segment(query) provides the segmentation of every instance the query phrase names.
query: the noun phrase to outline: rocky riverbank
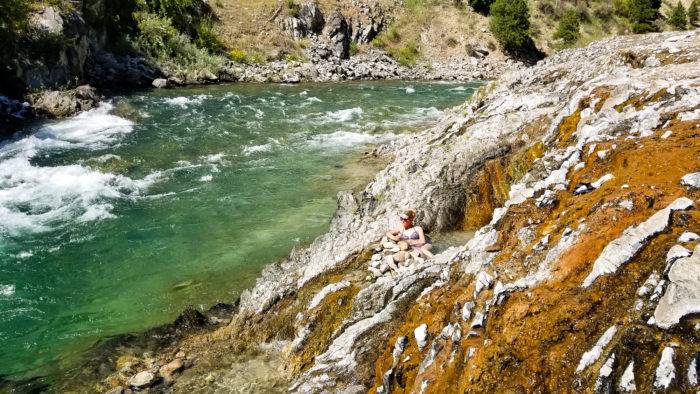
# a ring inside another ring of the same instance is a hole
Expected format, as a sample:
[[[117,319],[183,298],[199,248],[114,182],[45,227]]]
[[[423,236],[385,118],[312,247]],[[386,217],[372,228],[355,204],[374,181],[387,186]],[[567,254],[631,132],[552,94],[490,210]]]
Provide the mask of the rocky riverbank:
[[[530,68],[507,75],[482,89],[470,102],[453,110],[433,129],[397,141],[373,153],[395,158],[361,193],[341,193],[329,232],[306,249],[294,251],[286,260],[266,268],[255,287],[245,292],[230,319],[162,346],[156,354],[134,354],[129,369],[120,368],[117,357],[105,361],[103,370],[80,380],[101,391],[121,392],[125,390],[317,392],[488,392],[545,390],[559,392],[689,391],[698,390],[698,321],[700,213],[698,209],[700,157],[700,35],[698,31],[617,38],[598,42],[583,49],[563,51]],[[420,221],[435,231],[478,229],[473,240],[441,252],[436,257],[376,278],[370,272],[374,255],[384,247],[377,243],[405,206],[418,208]],[[75,378],[67,387],[81,387]]]

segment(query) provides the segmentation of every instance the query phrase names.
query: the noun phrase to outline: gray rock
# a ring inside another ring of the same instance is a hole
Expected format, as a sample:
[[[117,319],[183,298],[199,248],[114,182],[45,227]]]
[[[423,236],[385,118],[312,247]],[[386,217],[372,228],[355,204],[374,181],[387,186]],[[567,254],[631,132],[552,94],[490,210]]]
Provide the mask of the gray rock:
[[[176,374],[180,372],[184,369],[184,365],[181,359],[176,359],[159,368],[159,371],[162,376],[167,379],[172,378]]]
[[[31,15],[29,20],[32,27],[44,33],[54,35],[62,35],[64,27],[63,20],[58,9],[52,6],[49,6],[36,13]]]
[[[322,32],[325,22],[324,16],[323,15],[316,0],[312,0],[308,2],[303,4],[300,9],[299,17],[308,32],[318,34]]]
[[[166,88],[168,85],[168,80],[163,78],[156,78],[158,79],[154,79],[152,83],[152,86],[156,88]]]
[[[331,51],[332,51],[334,56],[341,59],[346,59],[349,57],[350,35],[350,29],[346,19],[339,10],[335,10],[331,15],[322,33],[329,38]]]

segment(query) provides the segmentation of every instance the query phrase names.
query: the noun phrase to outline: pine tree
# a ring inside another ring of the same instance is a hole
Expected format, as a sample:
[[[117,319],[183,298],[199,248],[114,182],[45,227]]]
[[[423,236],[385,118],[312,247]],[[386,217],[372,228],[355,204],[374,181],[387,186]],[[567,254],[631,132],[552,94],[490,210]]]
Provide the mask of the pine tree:
[[[580,35],[579,29],[580,27],[579,17],[575,10],[569,9],[564,14],[559,22],[558,28],[554,35],[554,39],[562,39],[566,45],[572,45],[579,39]]]
[[[495,37],[507,52],[517,52],[525,47],[531,41],[530,32],[530,17],[528,5],[526,0],[497,0],[492,4],[490,12],[491,16],[490,24],[491,30]]]
[[[693,0],[688,9],[687,17],[688,15],[688,21],[691,26],[695,26],[697,24],[698,20],[698,5],[697,0]]]
[[[633,31],[636,33],[642,33],[656,31],[657,29],[654,22],[658,16],[658,11],[661,4],[661,0],[628,0],[627,6],[629,18],[633,25]]]
[[[685,7],[683,5],[679,0],[677,4],[673,10],[667,22],[676,29],[675,30],[687,30],[687,19]]]

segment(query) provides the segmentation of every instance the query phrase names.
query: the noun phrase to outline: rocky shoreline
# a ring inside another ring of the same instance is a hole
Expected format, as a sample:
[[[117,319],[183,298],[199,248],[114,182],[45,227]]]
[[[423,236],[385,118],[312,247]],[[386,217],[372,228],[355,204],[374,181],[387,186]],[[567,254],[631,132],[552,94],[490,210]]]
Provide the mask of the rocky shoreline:
[[[86,381],[101,391],[124,392],[137,389],[158,392],[219,391],[253,390],[275,392],[458,392],[533,391],[546,386],[550,391],[659,390],[696,391],[699,353],[696,311],[700,218],[698,189],[700,108],[699,74],[700,36],[697,31],[614,38],[577,50],[564,51],[532,67],[508,75],[482,89],[466,105],[453,109],[435,128],[395,141],[373,154],[395,154],[395,160],[360,193],[341,193],[329,232],[281,262],[267,267],[253,288],[243,293],[232,319],[202,332],[185,335],[156,354],[136,357],[130,374],[109,365]],[[419,220],[435,231],[478,228],[473,240],[437,254],[435,258],[375,279],[369,272],[384,230],[395,222],[396,212],[410,206],[419,210]],[[164,381],[160,369],[180,359],[183,368]],[[154,378],[141,387],[133,378],[148,371]]]

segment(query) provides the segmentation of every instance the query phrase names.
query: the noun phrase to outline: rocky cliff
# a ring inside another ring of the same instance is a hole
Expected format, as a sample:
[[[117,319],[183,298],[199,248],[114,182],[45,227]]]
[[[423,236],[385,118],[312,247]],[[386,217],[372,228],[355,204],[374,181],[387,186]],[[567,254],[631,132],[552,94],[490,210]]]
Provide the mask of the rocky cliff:
[[[466,105],[456,108],[435,127],[378,149],[374,154],[393,156],[393,161],[360,193],[342,193],[328,233],[282,262],[267,267],[254,288],[244,293],[231,320],[168,345],[155,356],[116,360],[115,371],[97,385],[101,391],[125,385],[140,389],[162,382],[171,391],[372,392],[562,392],[693,391],[698,389],[700,286],[700,136],[700,33],[696,31],[617,38],[598,42],[583,49],[563,51],[526,70],[510,74],[485,87]],[[436,232],[448,230],[477,230],[471,241],[439,252],[434,259],[414,262],[396,272],[374,275],[368,270],[395,248],[381,237],[396,222],[397,212],[407,207],[417,208],[420,221]]]

